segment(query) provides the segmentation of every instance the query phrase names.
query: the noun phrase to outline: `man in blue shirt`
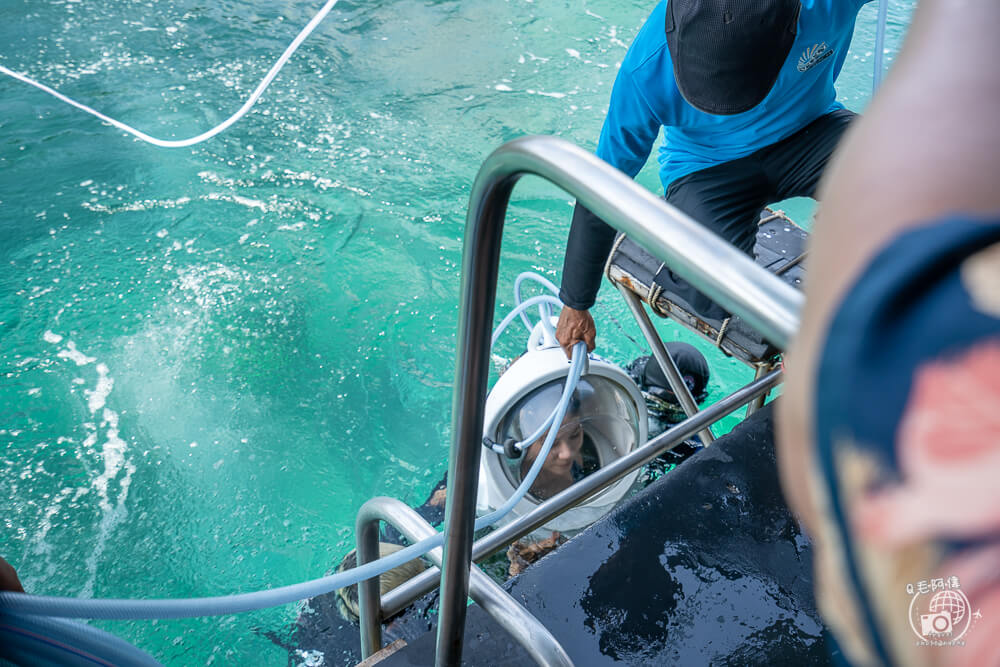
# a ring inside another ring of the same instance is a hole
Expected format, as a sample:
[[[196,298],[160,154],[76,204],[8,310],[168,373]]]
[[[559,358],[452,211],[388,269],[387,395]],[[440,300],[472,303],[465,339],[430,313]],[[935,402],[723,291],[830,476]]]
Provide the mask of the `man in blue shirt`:
[[[662,126],[666,137],[658,155],[666,200],[749,254],[754,246],[759,211],[770,203],[797,196],[812,196],[833,149],[855,115],[837,102],[834,84],[846,57],[858,11],[868,0],[661,0],[639,32],[620,67],[596,152],[598,156],[633,178],[643,167]],[[593,350],[596,332],[590,312],[616,231],[577,202],[567,246],[560,296],[564,304],[556,335],[568,355],[574,343],[583,340]],[[725,317],[723,310],[678,279],[679,292],[704,316]]]

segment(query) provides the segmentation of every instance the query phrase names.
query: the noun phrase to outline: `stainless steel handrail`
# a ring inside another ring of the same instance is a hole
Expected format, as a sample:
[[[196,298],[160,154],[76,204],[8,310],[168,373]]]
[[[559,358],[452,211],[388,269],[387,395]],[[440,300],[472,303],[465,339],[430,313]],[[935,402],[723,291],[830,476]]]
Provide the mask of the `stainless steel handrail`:
[[[489,349],[503,224],[512,188],[523,174],[532,173],[560,186],[616,229],[623,231],[693,286],[727,310],[739,316],[781,350],[786,347],[797,325],[802,295],[699,224],[591,154],[563,140],[550,137],[526,137],[506,143],[493,152],[481,166],[471,192],[463,255],[456,376],[452,407],[452,445],[449,458],[449,489],[445,514],[445,542],[441,578],[441,600],[436,648],[436,665],[460,665],[474,534],[475,504],[486,391],[489,369]]]
[[[572,667],[573,663],[555,637],[531,614],[519,604],[495,582],[473,565],[470,582],[472,599],[525,648],[538,665]],[[356,520],[357,536],[357,557],[359,566],[379,558],[378,537],[378,521],[390,523],[412,542],[436,535],[437,531],[413,509],[400,500],[386,497],[376,497],[366,502],[360,509]],[[362,657],[366,658],[381,649],[381,631],[380,620],[370,605],[378,602],[379,577],[375,577],[360,583],[375,593],[374,598],[359,595],[360,615],[362,626]],[[443,549],[435,548],[426,556],[440,566]]]
[[[479,561],[501,550],[511,543],[532,532],[628,474],[697,434],[707,426],[729,415],[769,391],[782,381],[781,371],[774,371],[749,384],[654,438],[645,445],[587,477],[542,503],[530,512],[497,529],[474,543],[472,551],[473,560]],[[437,588],[440,572],[437,568],[429,568],[385,594],[381,600],[381,611],[387,618],[397,614],[419,597]]]

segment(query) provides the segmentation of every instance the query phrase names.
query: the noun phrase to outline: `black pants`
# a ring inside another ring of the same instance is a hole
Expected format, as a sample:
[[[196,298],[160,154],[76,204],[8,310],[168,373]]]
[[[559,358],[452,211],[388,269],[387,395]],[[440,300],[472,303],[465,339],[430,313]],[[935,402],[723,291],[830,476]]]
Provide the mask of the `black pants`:
[[[822,116],[788,138],[759,150],[748,156],[689,174],[671,182],[664,199],[750,255],[754,245],[760,212],[765,206],[788,198],[800,196],[814,197],[816,187],[834,150],[856,113],[843,109]]]
[[[761,210],[769,204],[793,197],[802,196],[814,197],[817,185],[833,152],[851,121],[857,116],[853,112],[844,109],[822,116],[788,138],[759,150],[748,156],[689,174],[672,182],[665,195],[666,200],[746,253],[752,255]],[[661,273],[659,281],[663,287],[683,298],[702,318],[722,320],[729,314],[671,271]]]

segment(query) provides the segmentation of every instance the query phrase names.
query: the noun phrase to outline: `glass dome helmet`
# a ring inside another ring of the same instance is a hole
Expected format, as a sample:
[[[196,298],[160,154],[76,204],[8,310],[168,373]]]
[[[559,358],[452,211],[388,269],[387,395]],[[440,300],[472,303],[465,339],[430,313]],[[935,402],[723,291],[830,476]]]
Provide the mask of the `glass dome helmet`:
[[[549,498],[637,446],[638,429],[634,428],[637,416],[634,406],[623,400],[620,393],[613,384],[599,377],[581,379],[571,396],[565,415],[545,462],[529,491],[530,497],[538,501]],[[499,437],[505,441],[525,442],[521,457],[514,459],[505,456],[505,472],[513,487],[519,486],[538,456],[549,431],[545,429],[539,437],[532,442],[525,441],[538,431],[555,409],[563,393],[565,380],[553,380],[531,391],[510,410],[502,422]]]
[[[588,372],[577,385],[554,443],[538,476],[527,494],[510,513],[516,516],[529,512],[538,504],[645,443],[647,422],[645,402],[635,384],[623,369],[591,356]],[[570,366],[561,348],[555,347],[529,351],[513,363],[495,384],[487,399],[484,437],[490,441],[506,445],[509,456],[490,449],[483,449],[478,502],[480,512],[498,508],[514,493],[535,461],[547,433],[547,428],[532,442],[524,442],[536,434],[559,402]],[[639,473],[635,472],[546,524],[539,533],[555,530],[563,532],[582,529],[611,509],[630,489]],[[520,457],[511,450],[511,444],[524,443]]]

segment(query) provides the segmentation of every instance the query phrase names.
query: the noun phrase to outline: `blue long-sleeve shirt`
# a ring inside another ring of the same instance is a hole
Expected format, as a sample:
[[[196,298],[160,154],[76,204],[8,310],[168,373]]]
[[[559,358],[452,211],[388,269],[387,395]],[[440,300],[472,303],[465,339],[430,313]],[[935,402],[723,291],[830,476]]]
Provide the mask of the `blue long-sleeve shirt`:
[[[713,115],[696,109],[683,98],[676,84],[664,29],[667,0],[660,1],[634,40],[623,61],[612,90],[610,104],[595,154],[632,178],[643,168],[662,126],[666,137],[659,151],[660,175],[664,188],[681,176],[746,156],[790,136],[824,114],[839,109],[834,84],[844,62],[852,38],[858,10],[869,0],[802,0],[795,41],[770,93],[760,104],[745,112],[733,115]],[[564,266],[561,299],[569,306],[585,310],[593,305],[600,283],[601,271],[614,237],[614,231],[579,205],[571,229]]]

